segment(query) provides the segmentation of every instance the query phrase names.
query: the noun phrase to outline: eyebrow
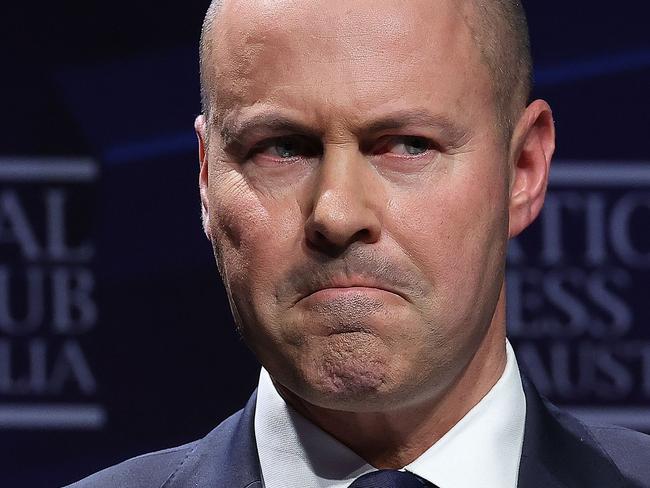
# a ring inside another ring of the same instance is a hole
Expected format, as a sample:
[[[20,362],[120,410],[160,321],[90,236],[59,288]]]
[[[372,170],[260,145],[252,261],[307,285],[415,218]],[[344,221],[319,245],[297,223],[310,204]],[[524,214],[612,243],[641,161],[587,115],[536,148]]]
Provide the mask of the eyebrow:
[[[462,146],[467,140],[470,133],[469,129],[453,121],[448,117],[442,114],[433,114],[425,110],[405,110],[390,113],[389,115],[381,117],[373,121],[364,128],[362,132],[371,134],[385,131],[401,129],[411,126],[423,126],[437,128],[441,133],[442,138],[450,145],[455,147]]]
[[[249,137],[262,131],[266,132],[277,133],[283,132],[292,133],[299,133],[314,137],[320,137],[320,134],[310,127],[291,118],[275,113],[260,113],[240,121],[232,122],[225,119],[220,129],[220,134],[225,146],[237,145]]]

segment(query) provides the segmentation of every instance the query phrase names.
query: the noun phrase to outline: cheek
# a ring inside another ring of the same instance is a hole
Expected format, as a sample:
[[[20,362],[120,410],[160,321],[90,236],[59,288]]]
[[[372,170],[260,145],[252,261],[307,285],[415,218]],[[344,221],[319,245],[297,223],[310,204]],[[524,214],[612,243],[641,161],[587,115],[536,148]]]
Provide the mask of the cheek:
[[[476,171],[483,163],[479,161],[463,162],[463,168],[449,173],[435,180],[424,180],[416,193],[411,189],[395,196],[389,207],[389,220],[393,221],[394,227],[390,232],[397,243],[421,270],[434,290],[430,304],[442,313],[449,313],[453,310],[463,313],[487,292],[484,287],[493,283],[504,258],[507,238],[507,200],[506,175],[493,164],[493,171]],[[478,187],[476,181],[492,182]],[[489,169],[489,162],[482,166]]]
[[[253,189],[241,174],[233,171],[219,176],[216,184],[210,188],[209,203],[210,233],[215,247],[215,251],[226,286],[239,299],[244,299],[253,302],[261,290],[272,290],[275,279],[282,270],[281,265],[286,262],[292,251],[297,233],[296,228],[300,221],[299,210],[294,200],[280,196],[267,196]]]

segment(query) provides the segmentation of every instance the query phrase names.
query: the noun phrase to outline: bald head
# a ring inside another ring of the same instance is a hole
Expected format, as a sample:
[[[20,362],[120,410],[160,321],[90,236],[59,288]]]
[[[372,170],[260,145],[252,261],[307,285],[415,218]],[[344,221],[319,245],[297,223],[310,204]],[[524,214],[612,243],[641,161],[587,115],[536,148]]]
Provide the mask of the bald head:
[[[519,115],[528,101],[532,85],[532,64],[527,22],[523,6],[519,0],[468,0],[472,3],[471,14],[465,19],[471,31],[482,58],[489,69],[492,77],[494,97],[500,126],[508,137]],[[206,14],[203,25],[200,44],[201,94],[204,113],[209,113],[212,101],[213,83],[208,66],[217,41],[214,32],[220,10],[227,0],[213,0]]]
[[[523,7],[519,0],[472,0],[474,7],[474,18],[468,21],[484,60],[492,73],[496,105],[501,118],[500,124],[509,134],[516,122],[516,117],[525,106],[529,98],[532,85],[532,63],[527,21]]]
[[[500,0],[226,0],[212,5],[206,21],[202,46],[203,79],[206,114],[196,118],[200,163],[199,180],[205,232],[211,240],[237,325],[244,339],[292,405],[298,405],[319,426],[339,437],[374,466],[404,467],[431,446],[431,433],[445,433],[437,419],[448,418],[448,429],[482,398],[502,374],[505,363],[505,264],[508,241],[531,223],[541,209],[554,142],[554,130],[550,108],[542,99],[526,104],[529,68],[525,21],[519,5]],[[396,434],[377,460],[377,439],[384,439],[386,426]],[[371,415],[358,432],[333,430]],[[412,437],[416,423],[423,434]]]

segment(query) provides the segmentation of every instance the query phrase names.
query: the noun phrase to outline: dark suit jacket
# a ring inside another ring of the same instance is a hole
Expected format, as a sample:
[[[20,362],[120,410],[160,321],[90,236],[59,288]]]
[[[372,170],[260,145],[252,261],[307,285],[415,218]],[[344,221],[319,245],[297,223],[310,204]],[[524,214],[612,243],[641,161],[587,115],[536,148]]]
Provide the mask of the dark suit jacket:
[[[524,381],[527,406],[524,440],[518,483],[518,488],[601,488],[650,487],[650,436],[619,427],[589,427],[543,400],[529,383]],[[227,419],[202,439],[182,446],[137,457],[102,471],[74,484],[68,488],[261,488],[261,476],[254,434],[254,415],[256,395],[254,393],[244,409]]]

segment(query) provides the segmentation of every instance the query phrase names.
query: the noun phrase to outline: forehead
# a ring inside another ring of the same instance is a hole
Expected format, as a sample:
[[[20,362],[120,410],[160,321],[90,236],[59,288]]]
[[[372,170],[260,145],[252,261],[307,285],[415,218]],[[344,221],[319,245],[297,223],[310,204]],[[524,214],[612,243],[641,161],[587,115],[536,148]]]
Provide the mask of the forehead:
[[[217,115],[256,104],[278,105],[297,110],[308,110],[322,119],[332,115],[351,117],[388,108],[423,104],[449,111],[468,110],[468,105],[480,105],[490,99],[489,74],[482,62],[468,23],[471,13],[468,0],[334,0],[320,1],[294,0],[266,1],[234,0],[225,4],[210,39],[214,48],[207,62],[207,74]]]

